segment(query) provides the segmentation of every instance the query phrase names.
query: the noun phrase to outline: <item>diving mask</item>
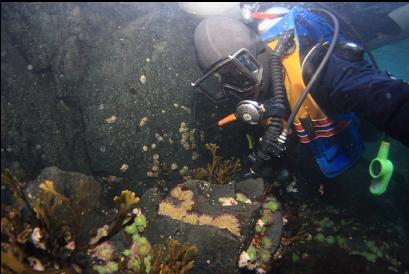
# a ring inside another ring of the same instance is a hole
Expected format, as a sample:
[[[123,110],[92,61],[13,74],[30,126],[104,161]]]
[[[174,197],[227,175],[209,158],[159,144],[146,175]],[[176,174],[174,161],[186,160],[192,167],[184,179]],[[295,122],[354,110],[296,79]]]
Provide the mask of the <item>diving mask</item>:
[[[219,103],[227,100],[229,95],[232,95],[241,100],[256,92],[258,86],[260,85],[262,76],[262,67],[255,57],[246,49],[242,48],[232,55],[230,55],[226,58],[219,61],[206,73],[199,79],[192,83],[192,87],[198,87],[200,91],[204,93],[209,99],[216,103]]]

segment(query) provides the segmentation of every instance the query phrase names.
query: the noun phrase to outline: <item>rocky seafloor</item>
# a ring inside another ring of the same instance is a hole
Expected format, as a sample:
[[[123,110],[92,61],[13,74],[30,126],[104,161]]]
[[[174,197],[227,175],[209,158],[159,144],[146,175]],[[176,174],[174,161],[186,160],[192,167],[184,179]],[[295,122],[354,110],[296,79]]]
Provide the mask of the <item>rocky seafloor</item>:
[[[202,117],[207,122],[217,120],[230,106],[216,108],[199,98],[194,98],[190,82],[201,75],[194,55],[193,34],[199,19],[180,11],[175,4],[148,3],[139,5],[134,3],[1,3],[1,169],[8,169],[32,192],[45,181],[53,180],[55,188],[68,197],[80,197],[88,201],[81,205],[91,209],[84,214],[84,226],[77,243],[87,245],[97,229],[109,224],[118,212],[118,204],[112,200],[124,190],[134,191],[141,199],[140,206],[148,221],[142,233],[154,244],[166,244],[169,237],[184,243],[193,243],[199,247],[199,256],[195,259],[190,273],[218,273],[247,272],[239,266],[241,252],[262,256],[270,263],[269,273],[409,273],[408,246],[409,217],[407,213],[409,189],[408,150],[393,141],[390,156],[395,164],[395,173],[387,193],[377,198],[368,193],[368,160],[335,181],[321,177],[309,154],[302,151],[291,159],[296,176],[287,183],[268,181],[261,183],[235,181],[224,186],[216,185],[213,194],[204,191],[212,184],[193,182],[183,191],[193,191],[197,208],[187,210],[180,220],[163,216],[156,216],[160,201],[167,199],[176,204],[170,193],[179,185],[187,184],[183,177],[194,168],[205,167],[211,160],[204,143],[219,143],[221,155],[225,158],[242,156],[247,141],[240,126],[230,125],[222,130],[199,130],[196,119]],[[279,203],[280,231],[272,231],[274,242],[262,242],[263,230],[256,224],[267,196],[273,196]],[[57,256],[61,265],[78,265],[75,271],[96,271],[92,266],[104,264],[82,254],[67,260],[67,254],[74,254],[72,243]],[[216,226],[200,225],[201,221],[214,222],[220,213],[234,215],[240,223],[240,237],[234,227],[230,230]],[[124,227],[112,240],[118,254],[128,248],[133,239]],[[2,185],[2,217],[13,217],[12,194]],[[219,198],[237,198],[237,193],[244,193],[253,202],[251,206],[244,202],[222,207]],[[32,245],[41,244],[22,236],[36,236],[34,223],[18,240],[27,240],[29,254],[33,254]],[[255,244],[278,250],[269,254],[247,250],[256,234]],[[377,144],[367,144],[365,160],[376,156]],[[42,254],[42,264],[55,271],[47,256]],[[76,191],[82,179],[85,183],[83,197]],[[23,209],[22,220],[29,220],[28,213]],[[35,260],[19,256],[28,265]],[[155,195],[154,203],[149,203],[149,195]],[[8,240],[4,236],[2,221],[2,244]],[[49,167],[58,167],[61,171],[50,171]],[[62,210],[61,220],[69,216]],[[66,175],[54,177],[49,174],[58,173]],[[80,172],[69,176],[63,172]],[[2,245],[2,268],[4,258]]]

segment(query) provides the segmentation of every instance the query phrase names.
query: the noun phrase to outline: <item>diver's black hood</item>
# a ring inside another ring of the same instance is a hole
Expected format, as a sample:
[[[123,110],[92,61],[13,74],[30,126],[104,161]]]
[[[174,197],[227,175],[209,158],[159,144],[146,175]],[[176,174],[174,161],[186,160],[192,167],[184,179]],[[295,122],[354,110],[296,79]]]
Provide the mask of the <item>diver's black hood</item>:
[[[202,20],[196,28],[194,35],[194,41],[198,63],[203,72],[207,71],[216,63],[243,48],[249,50],[257,59],[263,67],[263,71],[261,97],[268,97],[270,84],[270,66],[269,61],[271,51],[252,30],[240,21],[229,17],[217,16],[213,16]]]

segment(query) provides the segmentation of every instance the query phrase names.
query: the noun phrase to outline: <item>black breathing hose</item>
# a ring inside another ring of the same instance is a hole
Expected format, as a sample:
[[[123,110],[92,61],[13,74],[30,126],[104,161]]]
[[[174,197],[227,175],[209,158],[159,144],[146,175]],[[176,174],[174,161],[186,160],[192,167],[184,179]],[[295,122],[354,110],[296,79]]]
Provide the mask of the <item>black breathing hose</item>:
[[[280,38],[275,48],[270,57],[270,64],[272,87],[272,101],[274,106],[281,109],[285,109],[285,101],[286,91],[284,83],[284,68],[282,62],[282,58],[288,49],[293,44],[294,32],[285,32]],[[271,150],[280,134],[281,117],[277,116],[272,117],[271,124],[267,126],[265,131],[259,148],[256,153],[257,157],[265,161],[269,160],[271,157]],[[258,169],[262,163],[260,161],[256,161],[256,165],[253,166],[254,171]]]

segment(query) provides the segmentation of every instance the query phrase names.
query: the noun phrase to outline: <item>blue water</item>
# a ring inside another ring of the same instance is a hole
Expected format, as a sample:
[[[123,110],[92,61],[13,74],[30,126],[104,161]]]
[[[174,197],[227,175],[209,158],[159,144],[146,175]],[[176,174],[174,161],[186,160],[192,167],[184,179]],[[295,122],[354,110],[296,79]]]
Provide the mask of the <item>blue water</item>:
[[[380,69],[382,70],[386,70],[397,78],[409,81],[409,38],[402,40],[380,48],[373,50],[372,52]]]

